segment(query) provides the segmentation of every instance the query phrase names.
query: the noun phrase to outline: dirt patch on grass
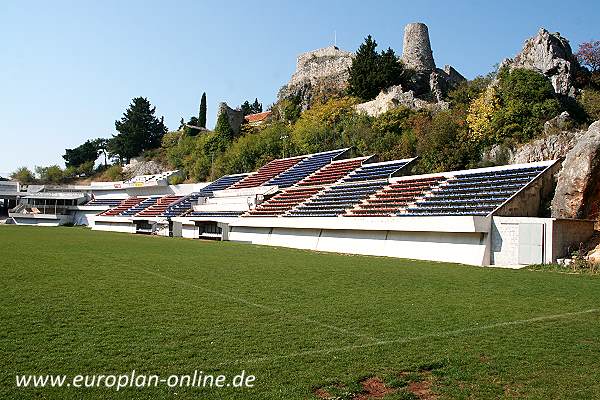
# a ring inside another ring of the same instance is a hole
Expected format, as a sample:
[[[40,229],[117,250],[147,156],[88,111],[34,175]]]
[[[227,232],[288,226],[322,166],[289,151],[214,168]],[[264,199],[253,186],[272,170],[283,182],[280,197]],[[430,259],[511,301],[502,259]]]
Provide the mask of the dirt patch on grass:
[[[408,380],[399,387],[387,385],[384,380],[376,376],[367,378],[359,382],[363,390],[353,392],[343,385],[338,384],[324,387],[314,390],[314,395],[318,398],[324,400],[342,399],[361,400],[370,400],[385,399],[390,395],[400,392],[404,392],[411,398],[422,400],[436,400],[438,396],[431,391],[431,387],[433,378],[431,372],[427,371],[417,372],[403,372],[397,375],[398,378],[405,378]]]
[[[332,395],[326,390],[322,388],[319,388],[314,391],[315,396],[320,399],[324,399],[324,400],[333,398],[333,395]]]
[[[379,399],[383,398],[389,394],[395,393],[399,389],[387,387],[385,383],[381,379],[377,377],[372,377],[364,380],[360,383],[363,387],[363,392],[353,397],[353,400],[362,400]]]
[[[438,398],[431,390],[431,380],[425,379],[427,380],[423,380],[415,382],[410,382],[408,386],[408,391],[416,396],[420,399],[425,400],[433,400]]]

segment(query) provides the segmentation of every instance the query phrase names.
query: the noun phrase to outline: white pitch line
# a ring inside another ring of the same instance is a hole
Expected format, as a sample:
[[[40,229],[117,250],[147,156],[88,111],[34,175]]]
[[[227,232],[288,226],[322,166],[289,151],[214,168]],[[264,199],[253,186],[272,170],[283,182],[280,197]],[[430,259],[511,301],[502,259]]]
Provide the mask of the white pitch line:
[[[488,325],[472,327],[411,337],[398,339],[386,340],[380,340],[375,342],[324,349],[310,350],[275,356],[270,356],[246,359],[233,360],[227,361],[217,364],[217,367],[233,364],[245,364],[256,363],[307,356],[327,354],[392,344],[401,344],[428,339],[445,337],[456,335],[463,333],[481,331],[507,326],[528,324],[529,323],[549,321],[569,317],[600,312],[600,309],[591,309],[581,311],[545,316],[536,317],[528,319],[503,322]]]
[[[375,343],[379,340],[376,338],[353,331],[340,327],[331,325],[315,320],[293,314],[284,310],[253,302],[242,298],[217,291],[186,281],[171,277],[152,271],[141,268],[136,268],[148,274],[154,275],[163,279],[172,281],[184,285],[188,286],[231,300],[260,309],[276,313],[281,313],[289,317],[300,321],[309,323],[341,333],[347,334],[369,340]]]

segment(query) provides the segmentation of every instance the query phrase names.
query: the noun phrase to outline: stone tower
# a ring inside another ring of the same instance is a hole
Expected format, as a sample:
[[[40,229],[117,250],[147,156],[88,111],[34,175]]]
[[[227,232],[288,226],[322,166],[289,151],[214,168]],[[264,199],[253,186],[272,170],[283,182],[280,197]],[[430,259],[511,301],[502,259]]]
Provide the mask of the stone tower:
[[[424,23],[410,23],[406,25],[404,32],[402,60],[404,65],[417,71],[432,71],[436,68],[434,60],[429,37],[428,28]]]

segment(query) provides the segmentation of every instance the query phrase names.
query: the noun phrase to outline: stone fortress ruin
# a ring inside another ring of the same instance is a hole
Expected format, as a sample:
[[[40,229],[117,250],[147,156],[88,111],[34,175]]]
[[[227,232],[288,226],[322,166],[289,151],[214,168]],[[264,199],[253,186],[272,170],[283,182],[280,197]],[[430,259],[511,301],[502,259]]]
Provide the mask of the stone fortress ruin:
[[[402,57],[398,60],[414,72],[405,86],[397,85],[386,89],[374,100],[357,105],[357,109],[370,115],[378,115],[392,108],[402,105],[412,108],[446,109],[449,105],[442,100],[447,91],[466,79],[452,67],[448,65],[442,69],[436,68],[427,27],[424,23],[411,23],[405,26]],[[354,53],[342,50],[332,46],[301,54],[297,59],[296,70],[288,83],[281,88],[278,99],[293,98],[298,100],[303,110],[308,109],[314,100],[326,98],[332,95],[342,93],[346,88]]]

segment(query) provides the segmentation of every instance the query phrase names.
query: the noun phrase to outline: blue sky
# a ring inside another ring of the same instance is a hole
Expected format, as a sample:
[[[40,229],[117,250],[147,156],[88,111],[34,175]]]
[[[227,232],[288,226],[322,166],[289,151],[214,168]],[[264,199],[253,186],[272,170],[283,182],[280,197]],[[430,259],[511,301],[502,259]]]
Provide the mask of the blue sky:
[[[451,64],[468,78],[489,72],[495,63],[518,52],[527,38],[535,34],[541,26],[567,37],[575,51],[581,42],[600,38],[598,19],[600,3],[596,1],[579,1],[576,6],[564,1],[441,2],[425,1],[274,1],[113,1],[17,1],[5,0],[0,8],[0,175],[22,166],[62,164],[63,149],[77,146],[88,138],[109,137],[114,131],[114,121],[119,118],[133,97],[144,96],[149,98],[170,129],[176,129],[180,118],[196,115],[202,91],[206,91],[208,98],[208,126],[214,125],[217,103],[224,100],[234,107],[247,99],[259,98],[266,107],[275,100],[278,89],[287,81],[294,70],[298,53],[331,45],[336,30],[338,47],[354,51],[368,34],[372,34],[382,48],[391,47],[401,54],[403,28],[406,23],[420,21],[428,24],[437,66]]]

